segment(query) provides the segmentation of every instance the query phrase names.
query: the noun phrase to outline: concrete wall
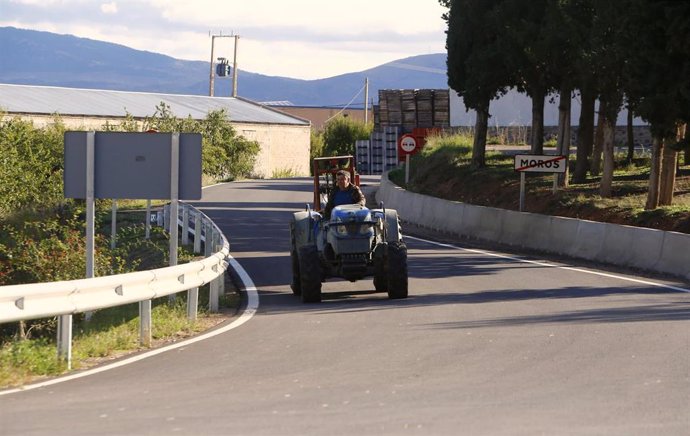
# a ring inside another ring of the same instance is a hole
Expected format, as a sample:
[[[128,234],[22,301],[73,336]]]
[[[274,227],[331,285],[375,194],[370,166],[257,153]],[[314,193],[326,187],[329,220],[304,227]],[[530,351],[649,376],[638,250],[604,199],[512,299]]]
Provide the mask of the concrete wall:
[[[256,177],[269,178],[282,173],[286,176],[292,175],[299,176],[309,176],[310,155],[310,126],[273,125],[232,123],[238,133],[248,139],[257,141],[261,146],[261,150],[258,156],[254,171]]]
[[[237,133],[248,139],[257,141],[261,147],[254,170],[256,177],[269,178],[277,173],[288,171],[293,175],[304,176],[309,174],[310,126],[303,126],[231,122]],[[101,130],[107,122],[114,125],[120,124],[124,118],[112,117],[99,117],[67,116],[61,115],[60,118],[65,125],[67,129],[86,129]],[[35,127],[40,128],[50,124],[54,121],[54,117],[47,115],[25,115],[11,114],[8,116],[19,116],[25,120],[32,121]]]
[[[544,215],[471,205],[458,202],[443,200],[406,191],[388,180],[387,173],[381,176],[380,186],[376,194],[376,199],[397,210],[402,220],[424,227],[473,239],[482,240],[603,263],[668,274],[690,280],[690,235],[681,233]]]

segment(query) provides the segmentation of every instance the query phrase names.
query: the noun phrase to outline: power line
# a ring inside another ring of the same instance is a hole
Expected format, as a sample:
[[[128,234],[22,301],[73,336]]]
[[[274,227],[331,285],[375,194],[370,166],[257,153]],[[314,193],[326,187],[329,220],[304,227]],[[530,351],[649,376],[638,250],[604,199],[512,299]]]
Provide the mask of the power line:
[[[363,85],[353,97],[342,109],[332,116],[327,119],[324,123],[326,123],[332,119],[339,115],[347,109],[352,103],[361,93],[364,89],[366,85]]]

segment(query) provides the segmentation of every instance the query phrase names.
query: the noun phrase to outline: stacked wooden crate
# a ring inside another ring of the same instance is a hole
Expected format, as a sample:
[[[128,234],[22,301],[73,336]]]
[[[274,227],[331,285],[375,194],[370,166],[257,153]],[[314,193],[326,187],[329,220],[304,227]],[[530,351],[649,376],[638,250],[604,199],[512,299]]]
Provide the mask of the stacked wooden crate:
[[[374,129],[367,144],[358,142],[356,146],[358,166],[358,171],[363,174],[380,174],[385,171],[395,168],[399,164],[398,148],[397,144],[399,136],[405,133],[415,133],[424,132],[418,139],[422,144],[427,131],[436,131],[440,128],[449,127],[449,94],[447,89],[432,89],[414,90],[379,90],[379,104],[374,106]]]
[[[433,115],[434,91],[429,89],[417,90],[416,106],[417,114],[417,127],[428,128],[433,127]]]
[[[409,90],[379,90],[379,105],[375,109],[375,127],[395,126],[399,128],[401,133],[408,133],[419,127],[427,128],[438,127],[442,128],[449,127],[450,116],[449,103],[449,92],[445,89],[435,89]]]
[[[450,126],[450,122],[449,91],[445,89],[434,90],[433,107],[433,126],[436,127],[445,128]]]
[[[402,117],[402,90],[390,90],[385,92],[384,99],[386,102],[386,107],[388,119],[387,125],[394,126],[401,125],[403,120]],[[382,112],[385,109],[381,108]]]
[[[416,90],[401,90],[401,99],[402,121],[403,131],[409,131],[417,126]]]

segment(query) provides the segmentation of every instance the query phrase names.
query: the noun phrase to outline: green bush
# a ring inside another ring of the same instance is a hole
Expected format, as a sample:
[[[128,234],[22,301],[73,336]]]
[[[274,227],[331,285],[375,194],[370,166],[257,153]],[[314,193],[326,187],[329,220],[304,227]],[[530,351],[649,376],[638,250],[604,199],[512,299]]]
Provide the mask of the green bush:
[[[338,116],[326,123],[323,134],[323,152],[322,156],[330,156],[351,155],[355,155],[355,141],[369,139],[373,126],[369,124],[354,120],[348,117]]]
[[[51,208],[63,201],[63,146],[64,126],[57,116],[54,123],[43,129],[34,128],[33,123],[16,118],[6,118],[0,114],[0,220],[18,211]]]

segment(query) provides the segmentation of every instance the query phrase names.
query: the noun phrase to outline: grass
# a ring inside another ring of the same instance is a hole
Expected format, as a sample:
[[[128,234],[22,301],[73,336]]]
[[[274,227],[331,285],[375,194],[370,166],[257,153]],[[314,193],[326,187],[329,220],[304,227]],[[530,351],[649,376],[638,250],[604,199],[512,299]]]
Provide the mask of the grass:
[[[282,168],[278,169],[274,169],[272,172],[271,177],[273,179],[290,178],[297,177],[301,175],[296,169],[292,168]]]
[[[97,364],[117,358],[127,354],[145,349],[139,342],[139,328],[138,303],[96,311],[90,321],[85,321],[81,315],[74,315],[74,331],[72,347],[72,368],[76,370],[89,368]],[[7,340],[0,348],[0,388],[19,386],[42,378],[60,375],[67,371],[65,363],[57,358],[56,340],[43,337],[25,340]],[[203,331],[225,319],[229,310],[234,310],[239,304],[239,294],[226,294],[221,300],[221,306],[226,314],[211,314],[202,308],[194,321],[187,319],[185,292],[178,295],[174,303],[170,304],[167,296],[154,301],[152,311],[152,347],[186,338]],[[199,308],[208,307],[208,285],[200,289]]]
[[[83,369],[143,349],[139,342],[139,328],[138,303],[97,310],[88,322],[84,320],[83,314],[74,315],[73,322],[72,369]],[[67,369],[64,363],[57,358],[56,331],[56,317],[28,322],[27,339],[19,340],[14,325],[5,324],[0,332],[0,388],[19,386],[43,378],[63,374]],[[175,341],[206,330],[226,318],[228,311],[232,311],[240,305],[239,295],[235,292],[227,292],[220,300],[221,314],[210,314],[207,310],[209,299],[209,285],[204,285],[199,292],[199,310],[195,321],[187,320],[186,305],[186,293],[180,293],[171,305],[167,296],[152,301],[152,346]],[[143,220],[145,215],[142,210],[130,213],[118,213],[118,248],[121,244],[126,252],[119,254],[126,257],[129,265],[137,265],[139,271],[167,265],[168,239],[159,228],[153,226],[150,240],[144,240]],[[178,257],[181,263],[193,260],[196,256],[181,245]],[[109,214],[101,228],[103,232],[110,232]],[[232,289],[232,285],[226,278],[226,289]],[[130,203],[127,207],[136,207]]]
[[[590,175],[582,184],[571,184],[552,193],[554,175],[541,173],[526,173],[526,211],[530,212],[676,231],[690,234],[690,166],[680,166],[677,173],[673,205],[645,211],[649,179],[650,163],[648,154],[637,156],[632,163],[627,163],[625,154],[617,154],[612,196],[606,199],[599,194],[601,176]],[[411,191],[441,198],[473,204],[515,210],[519,209],[519,175],[513,170],[514,158],[491,150],[486,152],[486,167],[474,170],[470,165],[472,150],[472,137],[466,134],[447,136],[431,137],[420,153],[412,157],[409,183],[404,183],[404,169],[393,170],[389,175],[393,182]],[[575,157],[571,156],[569,164],[571,175],[574,169]]]

